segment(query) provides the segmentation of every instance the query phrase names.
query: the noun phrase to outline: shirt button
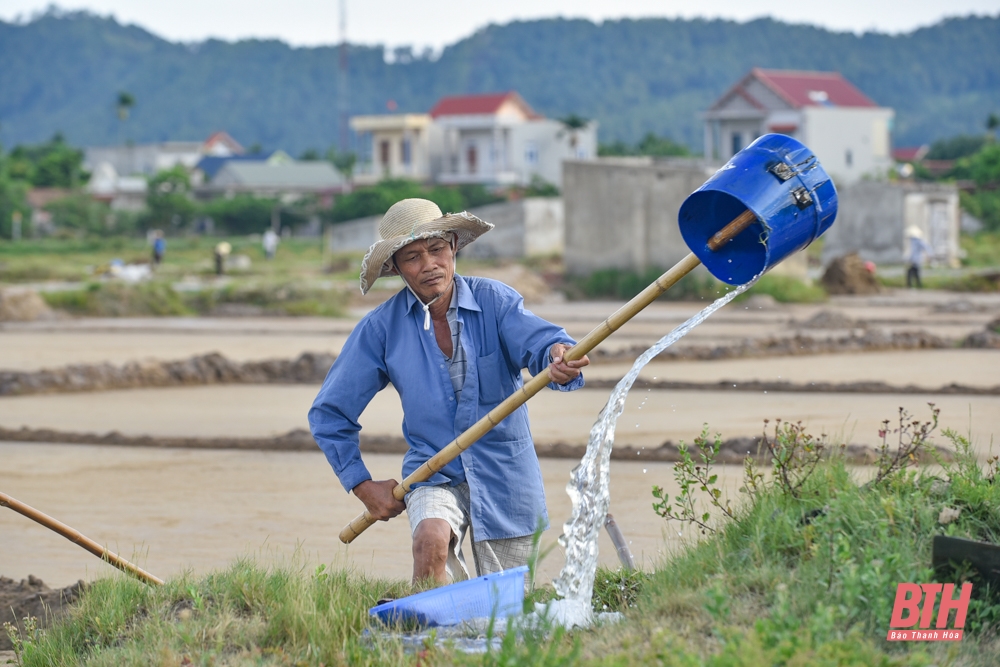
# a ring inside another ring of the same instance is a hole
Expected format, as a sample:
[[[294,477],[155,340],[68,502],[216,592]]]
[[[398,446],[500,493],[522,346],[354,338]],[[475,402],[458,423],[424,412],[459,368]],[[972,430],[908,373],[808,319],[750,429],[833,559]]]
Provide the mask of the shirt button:
[[[454,399],[454,397],[449,397],[449,401],[453,401]]]

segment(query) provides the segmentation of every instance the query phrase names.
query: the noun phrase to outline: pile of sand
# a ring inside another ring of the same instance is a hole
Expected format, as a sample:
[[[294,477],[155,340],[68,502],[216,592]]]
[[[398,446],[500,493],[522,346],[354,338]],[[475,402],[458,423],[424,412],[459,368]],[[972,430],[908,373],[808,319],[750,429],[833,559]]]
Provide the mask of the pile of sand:
[[[833,310],[821,310],[807,320],[797,323],[797,326],[801,328],[818,329],[853,329],[859,326],[859,324],[839,311]]]
[[[536,303],[544,301],[551,295],[551,290],[542,277],[535,272],[520,264],[510,264],[502,266],[491,267],[485,266],[477,266],[469,275],[493,279],[502,282],[516,290],[524,299],[526,303]]]
[[[53,317],[53,312],[36,291],[28,289],[9,288],[0,291],[0,321],[33,321],[41,319],[48,319]]]
[[[832,295],[865,295],[876,294],[881,290],[873,273],[867,269],[857,253],[852,254],[833,260],[827,268],[821,279],[821,283],[828,293]]]

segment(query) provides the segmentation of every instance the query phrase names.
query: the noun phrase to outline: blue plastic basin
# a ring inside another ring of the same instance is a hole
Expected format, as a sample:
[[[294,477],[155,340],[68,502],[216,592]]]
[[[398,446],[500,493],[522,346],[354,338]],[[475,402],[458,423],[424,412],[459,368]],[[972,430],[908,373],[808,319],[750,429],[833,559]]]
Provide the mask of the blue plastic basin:
[[[370,609],[370,614],[386,622],[414,622],[422,626],[443,626],[454,625],[477,618],[500,618],[520,614],[523,609],[525,578],[528,571],[527,565],[451,584],[386,603]]]

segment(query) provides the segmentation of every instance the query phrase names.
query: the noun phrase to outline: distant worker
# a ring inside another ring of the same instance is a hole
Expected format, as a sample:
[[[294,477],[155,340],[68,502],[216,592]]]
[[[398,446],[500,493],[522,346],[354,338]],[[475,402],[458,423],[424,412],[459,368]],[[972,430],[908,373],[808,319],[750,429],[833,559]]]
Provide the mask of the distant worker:
[[[225,261],[232,249],[231,245],[227,242],[224,241],[217,244],[214,249],[215,271],[216,275],[223,275],[225,270]]]
[[[914,225],[912,225],[906,229],[907,243],[907,256],[908,268],[906,278],[906,283],[908,288],[912,288],[915,282],[917,288],[922,288],[920,273],[921,265],[932,255],[932,251],[929,245],[924,241],[922,231]]]
[[[274,258],[280,240],[278,235],[273,229],[269,228],[263,235],[262,244],[266,259],[270,260]]]
[[[153,235],[152,248],[152,259],[153,269],[157,268],[161,263],[165,254],[166,244],[162,230],[156,230]]]

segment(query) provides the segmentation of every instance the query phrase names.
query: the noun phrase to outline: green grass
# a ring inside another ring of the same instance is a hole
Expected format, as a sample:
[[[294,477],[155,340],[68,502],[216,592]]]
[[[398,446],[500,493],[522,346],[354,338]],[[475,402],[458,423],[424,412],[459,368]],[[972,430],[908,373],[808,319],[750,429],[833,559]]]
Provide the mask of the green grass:
[[[207,287],[199,290],[178,292],[168,282],[156,281],[134,284],[115,282],[90,282],[80,289],[42,292],[42,296],[48,305],[73,315],[99,317],[210,315],[227,306],[234,305],[257,307],[262,314],[271,315],[342,317],[348,296],[340,289],[324,289],[302,283],[246,279],[219,287]]]
[[[601,569],[597,574],[593,606],[624,611],[623,622],[572,633],[525,629],[504,635],[501,646],[481,657],[428,642],[419,653],[406,653],[398,641],[382,635],[366,611],[381,594],[406,595],[406,583],[374,580],[343,570],[264,568],[247,559],[203,578],[181,577],[155,589],[121,576],[96,582],[69,615],[26,646],[21,655],[24,665],[354,665],[410,664],[433,665],[709,665],[719,667],[862,665],[994,665],[1000,663],[1000,597],[967,569],[935,573],[930,567],[931,538],[938,533],[996,542],[1000,537],[1000,489],[996,459],[981,465],[965,438],[949,432],[956,459],[931,470],[893,467],[882,479],[861,481],[840,457],[823,458],[810,474],[801,462],[788,468],[793,480],[802,480],[791,493],[778,475],[765,476],[732,507],[732,518],[707,519],[706,535],[675,552],[651,573],[628,573]],[[960,582],[967,579],[975,584],[961,643],[889,643],[884,640],[898,582]],[[955,522],[939,525],[939,514],[944,507],[962,510]],[[711,481],[705,493],[692,486],[697,506],[711,504]],[[787,427],[774,438],[779,448],[795,445]],[[664,528],[697,532],[671,520]],[[536,599],[552,598],[547,588]],[[649,521],[662,521],[652,510]]]
[[[580,296],[587,298],[605,298],[630,299],[662,275],[662,269],[652,268],[643,272],[609,269],[601,270],[574,281],[573,285]],[[794,277],[766,274],[746,293],[736,299],[744,299],[754,294],[769,294],[777,301],[785,303],[814,303],[826,300],[828,294],[821,286],[808,284]],[[671,300],[715,300],[732,288],[704,272],[687,274],[660,298]]]
[[[995,276],[978,274],[948,275],[930,275],[923,273],[920,280],[924,289],[931,289],[958,292],[995,292],[1000,291],[1000,281]],[[878,280],[884,286],[896,288],[906,288],[906,282],[905,275],[886,277],[879,275]]]
[[[968,235],[964,234],[960,236],[960,245],[965,254],[963,261],[963,266],[987,268],[1000,268],[1000,231],[984,231],[974,235]]]
[[[259,239],[249,236],[222,238],[209,237],[169,237],[164,261],[157,271],[157,277],[164,279],[177,280],[189,275],[214,275],[213,247],[222,239],[232,244],[232,256],[245,255],[252,261],[249,269],[229,272],[234,275],[259,277],[282,280],[330,277],[325,271],[324,261],[338,270],[331,275],[336,278],[340,273],[357,275],[361,255],[356,253],[323,257],[321,239],[294,238],[282,240],[274,260],[266,262]],[[54,280],[84,281],[93,278],[97,271],[114,259],[120,259],[127,263],[150,263],[151,249],[142,238],[111,237],[107,238],[67,239],[51,238],[13,242],[0,240],[0,283]]]
[[[824,288],[817,284],[809,284],[793,277],[780,275],[766,274],[759,279],[757,283],[746,292],[735,299],[743,300],[757,294],[766,294],[771,296],[777,301],[783,303],[816,303],[824,301],[829,297]]]
[[[665,269],[652,267],[641,272],[619,269],[604,269],[596,271],[587,276],[574,279],[571,283],[578,295],[585,298],[599,298],[630,299],[636,295],[662,275]],[[701,272],[693,272],[683,277],[660,298],[672,300],[714,300],[723,294],[725,286],[707,273]]]

